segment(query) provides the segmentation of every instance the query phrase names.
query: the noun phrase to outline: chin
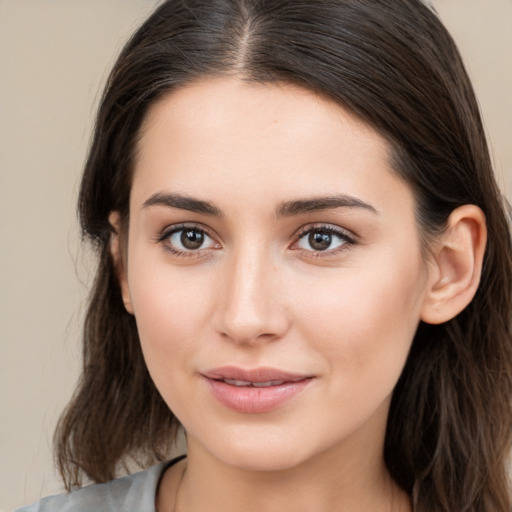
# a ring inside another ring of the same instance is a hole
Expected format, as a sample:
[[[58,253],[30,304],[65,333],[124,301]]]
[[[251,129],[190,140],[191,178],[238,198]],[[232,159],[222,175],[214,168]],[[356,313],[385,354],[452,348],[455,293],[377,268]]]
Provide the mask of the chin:
[[[306,444],[303,439],[298,439],[292,433],[284,434],[273,429],[257,429],[258,431],[247,432],[243,428],[242,431],[235,434],[232,432],[214,433],[205,440],[204,436],[199,450],[205,450],[214,458],[227,465],[241,470],[267,472],[282,471],[294,468],[306,462],[318,452],[323,451],[321,446],[317,446],[309,440]],[[193,436],[189,436],[189,451],[195,449],[196,443]]]
[[[265,450],[259,449],[253,450],[249,449],[243,450],[234,450],[229,453],[222,454],[222,462],[230,466],[235,467],[240,470],[260,472],[270,472],[283,471],[291,469],[301,465],[309,457],[303,457],[298,454],[296,450],[282,451],[284,450],[275,451],[267,449]]]

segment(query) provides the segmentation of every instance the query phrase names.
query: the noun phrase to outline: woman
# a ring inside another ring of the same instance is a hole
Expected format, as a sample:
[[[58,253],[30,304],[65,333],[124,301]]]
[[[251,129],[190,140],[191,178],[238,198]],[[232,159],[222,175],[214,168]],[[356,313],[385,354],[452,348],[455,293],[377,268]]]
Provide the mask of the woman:
[[[26,510],[148,510],[184,512],[246,510],[511,511],[505,464],[510,446],[511,336],[511,241],[503,201],[495,183],[474,93],[453,41],[434,14],[419,1],[298,0],[172,0],[163,3],[130,40],[115,65],[104,94],[82,183],[78,209],[84,233],[99,250],[99,267],[84,330],[84,368],[82,380],[56,434],[58,463],[68,490],[81,486],[84,477],[102,483],[48,499]],[[180,423],[187,435],[187,458],[162,463],[132,477],[114,480],[120,466],[134,460],[144,467],[165,459]]]

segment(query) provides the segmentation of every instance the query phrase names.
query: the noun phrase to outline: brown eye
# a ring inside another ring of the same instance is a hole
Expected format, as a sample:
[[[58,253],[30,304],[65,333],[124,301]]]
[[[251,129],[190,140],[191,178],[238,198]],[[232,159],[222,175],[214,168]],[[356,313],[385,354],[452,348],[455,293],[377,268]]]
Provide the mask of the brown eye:
[[[294,246],[298,249],[313,253],[320,253],[324,252],[328,254],[333,254],[356,243],[354,238],[347,232],[338,227],[320,226],[308,229],[302,232]]]
[[[184,248],[191,250],[196,250],[200,248],[204,242],[205,237],[203,232],[196,229],[184,229],[181,233],[180,241]]]
[[[173,229],[162,235],[159,239],[167,249],[176,254],[179,253],[198,253],[203,250],[219,248],[219,244],[209,236],[205,230],[192,226],[180,226]]]
[[[308,240],[310,247],[314,250],[319,251],[323,251],[329,249],[332,243],[332,234],[327,232],[319,231],[309,233]]]

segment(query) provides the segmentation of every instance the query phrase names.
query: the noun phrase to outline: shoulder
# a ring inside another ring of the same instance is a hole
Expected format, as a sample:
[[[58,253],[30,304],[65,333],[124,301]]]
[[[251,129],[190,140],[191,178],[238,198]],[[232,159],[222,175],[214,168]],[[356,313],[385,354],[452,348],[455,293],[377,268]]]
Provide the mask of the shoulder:
[[[177,460],[162,463],[140,472],[113,480],[109,482],[98,484],[94,484],[78,489],[66,494],[56,495],[47,497],[33,504],[19,509],[15,512],[125,512],[155,512],[155,502],[157,486],[164,471]]]

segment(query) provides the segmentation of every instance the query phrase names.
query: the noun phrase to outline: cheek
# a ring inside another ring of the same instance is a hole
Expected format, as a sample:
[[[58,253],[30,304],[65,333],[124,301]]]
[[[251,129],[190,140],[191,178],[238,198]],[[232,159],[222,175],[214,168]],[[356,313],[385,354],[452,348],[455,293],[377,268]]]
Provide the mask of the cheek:
[[[362,385],[366,382],[375,385],[379,385],[379,376],[393,385],[401,372],[419,321],[425,276],[421,265],[415,261],[401,262],[392,257],[388,259],[382,258],[380,263],[358,268],[347,268],[336,273],[312,294],[304,294],[297,290],[294,294],[297,299],[296,305],[300,312],[295,317],[305,319],[299,325],[306,338],[327,356],[332,370],[343,379],[351,375],[356,382]],[[364,374],[372,378],[364,379]]]
[[[134,270],[130,278],[130,291],[142,349],[147,368],[156,387],[164,400],[172,411],[180,420],[193,414],[196,401],[191,394],[190,388],[184,393],[186,383],[183,379],[184,374],[189,375],[194,374],[192,366],[197,348],[197,341],[205,339],[210,309],[213,302],[212,289],[200,280],[201,286],[195,278],[193,283],[182,273],[178,274],[164,265],[159,267],[158,272],[149,270],[152,266],[145,264],[140,266],[133,265]]]
[[[170,265],[149,265],[147,261],[139,263],[134,255],[129,273],[129,283],[134,311],[142,347],[150,372],[155,373],[166,372],[180,362],[187,361],[186,355],[192,352],[198,339],[202,339],[204,330],[207,329],[210,309],[214,299],[214,288],[208,285],[201,277],[186,271],[176,272]]]

